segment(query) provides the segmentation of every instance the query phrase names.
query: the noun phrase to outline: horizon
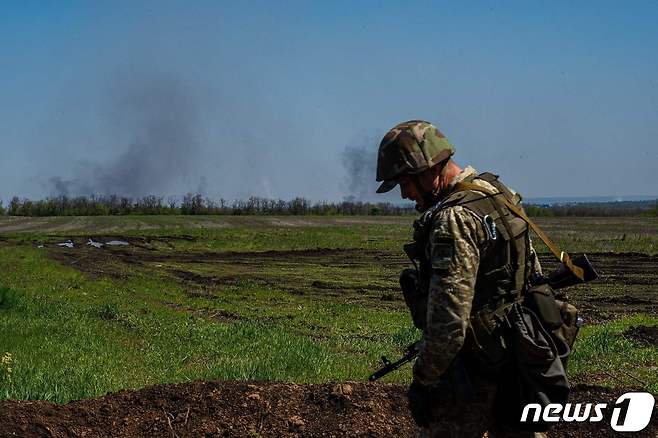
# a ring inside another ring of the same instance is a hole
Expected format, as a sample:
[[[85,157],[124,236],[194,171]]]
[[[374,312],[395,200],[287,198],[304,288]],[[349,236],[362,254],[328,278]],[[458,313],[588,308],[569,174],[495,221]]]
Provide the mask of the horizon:
[[[543,206],[541,205],[553,206],[583,204],[605,204],[643,202],[658,202],[658,195],[630,195],[622,196],[566,197],[524,197],[522,200],[525,205]],[[413,208],[415,202],[399,199],[395,201],[382,200],[366,201],[355,199],[345,198],[341,200],[311,199],[300,196],[295,196],[287,199],[279,198],[266,198],[253,195],[253,197],[268,201],[279,201],[290,202],[296,199],[302,199],[309,202],[313,205],[349,203],[357,203],[361,202],[373,204],[384,203],[397,207],[408,207]],[[69,199],[81,198],[108,198],[114,196],[123,198],[119,195],[81,195],[75,196],[60,195],[36,199],[15,197],[20,201],[27,200],[37,202],[60,198],[63,196]],[[132,198],[128,197],[131,201],[138,201],[147,197],[154,196],[165,204],[175,201],[177,208],[181,206],[184,196],[201,194],[190,192],[180,197],[176,196],[167,196],[147,195],[143,197]],[[250,198],[239,198],[231,199],[219,197],[215,198],[202,196],[204,202],[213,201],[211,202],[224,201],[228,207],[235,203],[248,201]],[[0,207],[6,208],[13,197],[6,202],[0,198]]]

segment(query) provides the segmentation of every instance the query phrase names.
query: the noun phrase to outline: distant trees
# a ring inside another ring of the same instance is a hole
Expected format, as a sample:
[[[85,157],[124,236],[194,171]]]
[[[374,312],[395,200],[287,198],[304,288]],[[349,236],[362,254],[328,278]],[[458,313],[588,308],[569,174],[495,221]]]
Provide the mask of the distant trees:
[[[180,209],[181,214],[195,215],[202,214],[206,208],[205,203],[200,193],[195,195],[189,193],[184,196]]]
[[[151,195],[136,199],[114,195],[106,196],[53,197],[35,201],[13,197],[6,208],[0,200],[0,215],[21,216],[88,216],[111,215],[165,215],[172,214],[195,215],[364,215],[379,216],[415,214],[413,207],[406,205],[402,206],[389,203],[373,203],[357,201],[352,199],[339,202],[313,202],[299,196],[291,200],[271,199],[252,196],[245,200],[236,200],[231,203],[222,198],[218,200],[203,197],[200,193],[187,193],[180,202],[176,197],[168,197],[166,201],[161,197]],[[658,201],[579,203],[559,205],[524,205],[526,212],[531,216],[658,216]]]
[[[168,214],[168,208],[162,203],[162,199],[154,196],[148,196],[137,200],[113,195],[109,196],[72,197],[62,196],[35,201],[13,197],[7,209],[6,214],[14,216],[87,216],[137,214]]]
[[[608,202],[575,203],[551,205],[524,205],[524,209],[529,216],[542,217],[607,217],[630,216],[645,216],[654,217],[658,216],[658,200],[651,201],[630,201]]]
[[[350,201],[334,203],[324,202],[314,203],[300,196],[289,201],[264,198],[253,196],[245,200],[235,200],[230,204],[223,198],[216,200],[204,197],[200,194],[187,193],[180,202],[176,197],[168,197],[166,201],[161,197],[151,196],[135,199],[113,195],[107,196],[82,196],[76,197],[58,196],[35,201],[13,197],[7,208],[3,208],[0,201],[0,215],[21,216],[88,216],[111,215],[163,215],[172,214],[195,215],[397,215],[410,214],[415,211],[412,207],[395,205],[388,203],[369,203]]]

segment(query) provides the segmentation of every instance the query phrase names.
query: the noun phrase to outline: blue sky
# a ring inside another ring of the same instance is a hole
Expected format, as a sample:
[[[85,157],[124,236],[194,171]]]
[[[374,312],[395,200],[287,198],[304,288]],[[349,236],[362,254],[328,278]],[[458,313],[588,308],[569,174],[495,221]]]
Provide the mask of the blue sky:
[[[171,195],[200,190],[206,195],[230,199],[252,195],[288,198],[300,195],[316,200],[339,200],[351,194],[375,200],[373,174],[376,146],[387,129],[400,121],[419,118],[434,122],[457,147],[456,162],[500,174],[504,181],[529,197],[553,196],[658,195],[658,25],[657,2],[376,2],[227,2],[207,1],[57,2],[1,1],[0,10],[0,200],[16,195],[39,198],[66,191],[70,194],[85,191]],[[351,175],[343,160],[357,161]]]

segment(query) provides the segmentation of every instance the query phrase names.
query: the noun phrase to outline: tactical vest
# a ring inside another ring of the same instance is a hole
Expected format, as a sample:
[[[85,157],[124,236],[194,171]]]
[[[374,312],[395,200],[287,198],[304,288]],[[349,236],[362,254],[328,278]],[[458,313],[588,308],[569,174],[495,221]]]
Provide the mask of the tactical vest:
[[[463,182],[474,182],[479,179],[491,184],[499,193],[492,196],[473,190],[454,191],[414,222],[414,241],[403,248],[418,270],[415,309],[410,308],[416,326],[423,329],[430,281],[432,274],[430,236],[433,221],[438,212],[446,208],[460,206],[472,212],[482,221],[482,225],[487,235],[487,242],[482,248],[476,281],[474,297],[465,344],[465,352],[475,354],[479,360],[492,367],[498,366],[504,359],[504,341],[500,332],[500,322],[507,308],[521,297],[527,288],[529,278],[533,271],[533,260],[531,260],[528,224],[522,219],[512,213],[499,198],[503,196],[517,206],[520,202],[520,196],[514,194],[491,173],[485,173],[467,178]],[[408,306],[413,299],[408,299],[405,292]]]

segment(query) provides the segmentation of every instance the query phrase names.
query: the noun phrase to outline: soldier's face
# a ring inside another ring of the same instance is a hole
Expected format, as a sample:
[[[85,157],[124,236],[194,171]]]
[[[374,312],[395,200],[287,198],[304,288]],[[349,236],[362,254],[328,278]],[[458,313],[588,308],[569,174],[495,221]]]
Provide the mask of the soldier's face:
[[[399,181],[401,193],[401,197],[404,199],[409,199],[416,202],[418,209],[422,211],[430,207],[430,205],[426,205],[427,201],[427,197],[426,195],[431,193],[435,190],[436,180],[435,174],[431,170],[427,170],[417,175],[406,175],[401,177]]]
[[[400,188],[401,192],[401,197],[404,199],[409,199],[413,201],[416,201],[421,198],[415,180],[414,176],[403,176],[399,181]]]

